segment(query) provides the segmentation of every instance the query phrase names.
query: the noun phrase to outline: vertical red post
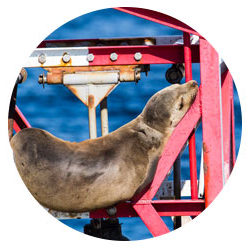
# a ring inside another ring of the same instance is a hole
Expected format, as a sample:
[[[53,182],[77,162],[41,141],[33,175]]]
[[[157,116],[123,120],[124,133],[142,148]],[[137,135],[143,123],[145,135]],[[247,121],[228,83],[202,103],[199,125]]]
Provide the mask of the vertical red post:
[[[231,112],[232,112],[231,103],[233,92],[233,84],[232,77],[229,71],[227,70],[222,74],[221,78],[222,90],[222,104],[223,126],[223,161],[225,177],[225,182],[229,178],[232,168],[232,159],[231,144],[232,146],[231,138],[232,130],[231,125],[231,121],[232,117]]]
[[[232,90],[231,107],[231,144],[232,160],[232,167],[233,169],[236,159],[236,153],[235,136],[235,128],[234,111],[234,98],[233,91],[233,87],[232,85]]]
[[[221,107],[220,98],[220,91],[219,58],[217,52],[213,48],[206,40],[201,38],[200,41],[200,67],[202,88],[201,91],[202,113],[203,147],[204,171],[205,197],[205,206],[207,207],[215,198],[221,190],[223,186],[223,173],[222,131]]]
[[[191,193],[191,199],[198,199],[197,177],[197,171],[196,152],[195,133],[194,129],[190,135],[189,144],[189,153],[190,169],[190,173]],[[192,59],[190,43],[190,34],[185,32],[183,33],[184,43],[184,52],[185,72],[185,76],[186,82],[192,80]]]

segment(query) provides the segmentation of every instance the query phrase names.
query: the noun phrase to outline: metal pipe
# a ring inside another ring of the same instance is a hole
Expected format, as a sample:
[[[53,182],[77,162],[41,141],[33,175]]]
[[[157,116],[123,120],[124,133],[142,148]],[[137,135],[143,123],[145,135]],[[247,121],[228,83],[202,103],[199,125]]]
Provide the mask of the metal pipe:
[[[94,97],[93,95],[89,95],[88,98],[88,107],[89,123],[89,133],[90,139],[93,139],[97,137],[97,133],[96,118],[96,109],[94,105]]]
[[[117,84],[119,81],[119,72],[117,71],[88,71],[86,72],[80,72],[73,74],[64,74],[63,77],[63,84],[71,84],[75,85],[80,84],[80,85],[85,84]]]
[[[108,114],[107,101],[107,97],[106,97],[101,101],[100,105],[100,109],[101,123],[101,128],[102,136],[107,135],[109,133],[108,120]]]
[[[180,155],[178,155],[178,156],[174,163],[174,172],[173,170],[174,176],[174,199],[180,199],[181,197],[181,170],[180,159]],[[179,216],[175,216],[174,219],[174,229],[181,227],[181,217]]]
[[[196,153],[195,136],[195,132],[194,129],[190,136],[189,143],[189,153],[190,169],[190,173],[191,193],[191,199],[198,199],[197,177],[197,170]],[[184,52],[185,72],[185,76],[186,82],[192,80],[192,58],[191,51],[190,38],[190,34],[185,32],[183,34],[184,48]]]

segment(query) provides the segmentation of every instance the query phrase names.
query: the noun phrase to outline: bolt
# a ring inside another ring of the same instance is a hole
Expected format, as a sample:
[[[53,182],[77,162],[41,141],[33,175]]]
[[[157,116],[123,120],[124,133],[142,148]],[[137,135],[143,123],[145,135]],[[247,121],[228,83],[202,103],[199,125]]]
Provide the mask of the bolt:
[[[39,83],[42,84],[46,83],[47,82],[47,78],[44,74],[40,74],[38,80]]]
[[[116,215],[117,211],[116,207],[110,207],[112,208],[108,208],[107,211],[108,215],[112,216]]]
[[[111,61],[116,61],[118,59],[118,55],[115,53],[111,53],[110,56]]]
[[[87,60],[88,62],[92,62],[94,60],[94,56],[93,53],[91,53],[87,55]]]
[[[68,53],[64,53],[62,57],[62,59],[64,63],[68,63],[69,62],[71,58],[69,54]]]
[[[134,58],[136,61],[140,61],[142,58],[142,54],[140,52],[136,52],[134,56]]]
[[[44,64],[46,61],[46,55],[42,53],[42,54],[39,55],[38,60],[39,63]]]

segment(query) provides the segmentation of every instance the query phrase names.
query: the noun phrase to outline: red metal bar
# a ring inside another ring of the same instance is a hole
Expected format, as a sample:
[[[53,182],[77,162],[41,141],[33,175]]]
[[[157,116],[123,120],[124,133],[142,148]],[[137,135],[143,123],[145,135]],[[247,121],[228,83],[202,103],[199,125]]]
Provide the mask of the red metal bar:
[[[169,139],[168,143],[167,143],[160,159],[159,160],[155,176],[148,190],[142,195],[141,199],[152,200],[159,188],[161,184],[170,170],[174,162],[191,133],[199,120],[201,116],[200,105],[200,90],[196,97],[195,101],[187,113],[180,122],[175,129]]]
[[[129,65],[142,64],[162,64],[183,63],[184,61],[183,49],[183,45],[156,45],[148,46],[142,45],[144,46],[111,46],[93,47],[89,47],[89,53],[92,53],[94,56],[94,60],[91,62],[89,62],[89,66],[102,65],[126,65],[131,64]],[[191,45],[192,57],[192,62],[199,63],[199,45]],[[138,52],[142,53],[142,58],[139,62],[135,60],[134,55]],[[117,60],[111,62],[110,55],[112,53],[116,53],[118,56]]]
[[[15,121],[15,119],[13,123],[13,128],[16,133],[20,132],[21,130],[21,129]]]
[[[154,208],[160,216],[196,216],[200,214],[205,208],[205,204],[204,200],[151,200],[153,201],[147,200],[149,201],[141,200],[143,201],[138,201],[137,204],[141,204],[141,205],[150,203],[151,204],[152,204]],[[118,204],[116,207],[117,211],[117,214],[113,217],[137,217],[138,215],[135,211],[133,207],[133,203],[129,202],[125,202],[125,203]],[[113,216],[109,216],[106,209],[101,209],[90,212],[90,218],[108,218]]]
[[[162,235],[167,233],[170,232],[170,231],[159,215],[154,208],[151,203],[146,203],[142,204],[140,203],[136,203],[133,207],[140,217],[151,233],[154,237]]]
[[[205,204],[204,200],[163,200],[165,201],[159,200],[153,200],[152,203],[153,206],[160,216],[198,216],[205,208]]]
[[[161,64],[184,63],[183,45],[149,45],[151,46],[143,45],[136,45],[134,46],[130,45],[128,46],[98,46],[88,47],[89,53],[91,53],[95,56],[93,62],[89,62],[89,65],[123,65],[132,64],[130,65],[139,64]],[[195,63],[199,63],[199,45],[191,45],[192,57],[192,61]],[[116,52],[119,58],[115,61],[110,61],[110,54]],[[136,61],[134,57],[136,52],[140,52],[142,54],[142,58],[140,61]],[[57,44],[60,43],[64,44],[66,43],[71,44],[70,40],[56,40]],[[50,41],[44,41],[39,45],[39,49],[40,48],[46,47],[46,43]],[[73,39],[72,42],[76,42]]]
[[[186,32],[200,36],[200,34],[184,23],[172,17],[165,14],[147,9],[138,8],[130,7],[116,7],[118,8],[113,8],[115,9],[132,15],[151,21],[167,26],[173,28]]]
[[[189,153],[190,169],[190,173],[191,193],[191,198],[194,199],[198,199],[197,175],[197,170],[196,153],[195,132],[195,130],[193,130],[190,136],[189,143]],[[184,45],[185,72],[185,76],[186,82],[192,80],[192,56],[191,52],[190,35],[190,34],[185,32],[183,33]]]
[[[217,53],[207,41],[203,39],[200,39],[200,65],[202,88],[201,94],[202,110],[203,139],[203,148],[204,170],[205,198],[205,203],[206,207],[212,202],[221,190],[223,186],[223,174],[222,170],[223,166],[222,161],[222,142],[221,125],[220,92],[219,58]]]
[[[235,127],[234,110],[234,101],[233,88],[232,86],[232,90],[231,107],[231,145],[232,149],[231,147],[232,157],[232,167],[234,167],[236,159],[236,153],[235,136]]]
[[[13,128],[17,134],[21,129],[27,128],[30,128],[31,126],[25,117],[17,106],[15,106],[15,107],[14,121]]]
[[[232,167],[231,156],[231,117],[231,103],[233,91],[233,82],[232,77],[229,71],[227,69],[222,75],[221,79],[222,85],[222,104],[223,124],[223,157],[224,171],[225,177],[225,181],[229,178],[231,171]]]

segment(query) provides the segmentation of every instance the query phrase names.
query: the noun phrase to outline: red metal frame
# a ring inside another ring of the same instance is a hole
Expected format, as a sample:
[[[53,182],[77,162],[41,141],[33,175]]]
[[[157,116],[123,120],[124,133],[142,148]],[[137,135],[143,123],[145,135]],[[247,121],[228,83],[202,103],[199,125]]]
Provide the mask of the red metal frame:
[[[31,126],[25,117],[17,106],[15,106],[14,122],[13,127],[13,128],[17,134],[20,130],[21,130],[25,128],[30,128]]]
[[[133,201],[116,205],[117,211],[116,217],[133,217],[139,215],[152,234],[156,236],[169,232],[169,230],[161,218],[161,216],[196,216],[204,210],[214,199],[221,190],[224,183],[223,178],[228,179],[230,172],[230,160],[234,165],[236,156],[235,152],[234,117],[232,78],[228,70],[222,76],[222,89],[220,90],[219,60],[217,52],[213,49],[211,45],[196,32],[188,26],[177,20],[166,15],[156,12],[148,10],[135,8],[116,8],[116,9],[136,16],[184,31],[184,45],[142,46],[123,46],[89,47],[89,53],[95,54],[95,60],[89,65],[115,65],[171,63],[185,63],[186,82],[192,79],[192,63],[196,62],[200,62],[201,83],[195,102],[174,131],[169,140],[159,161],[155,176],[151,184],[140,196],[136,197]],[[188,138],[189,138],[191,193],[192,200],[152,200],[156,193]],[[198,199],[196,159],[194,129],[202,116],[202,122],[204,161],[205,200]],[[23,127],[31,127],[18,108],[16,108],[16,113],[14,127],[17,133]],[[90,212],[90,218],[99,218],[110,217],[105,209]],[[195,34],[200,36],[200,45],[190,45],[190,33]],[[109,55],[114,52],[118,53],[118,59],[114,62],[110,61]],[[140,62],[135,61],[134,56],[136,52],[142,53],[142,58]],[[40,47],[46,46],[46,43],[42,43]]]
[[[191,193],[191,198],[194,199],[198,199],[197,175],[197,171],[196,152],[195,135],[195,131],[194,129],[191,133],[189,141],[189,151],[190,169],[190,173]],[[186,82],[192,80],[192,56],[190,40],[190,34],[185,32],[184,32],[183,36],[184,44],[184,48],[185,68],[185,74]]]
[[[231,123],[232,115],[231,117],[232,110],[231,101],[233,97],[233,82],[232,77],[229,71],[227,69],[222,75],[221,79],[222,83],[222,102],[223,122],[223,145],[224,163],[225,181],[229,178],[233,165],[231,157],[231,146],[232,142],[231,139],[232,121]]]
[[[231,104],[231,144],[232,160],[232,166],[233,168],[236,161],[236,153],[235,136],[235,128],[234,111],[234,97],[232,93]]]
[[[205,204],[204,200],[200,199],[198,200],[141,200],[137,202],[138,207],[140,205],[148,204],[152,205],[159,215],[160,216],[196,216],[200,214],[205,208]],[[121,203],[116,206],[117,212],[117,213],[114,217],[137,217],[138,215],[134,208],[134,203],[132,202],[124,202],[126,203]],[[90,218],[108,218],[113,216],[108,215],[107,210],[103,209],[99,209],[99,210],[92,211],[90,214]]]
[[[89,52],[95,55],[94,61],[89,62],[89,66],[117,65],[127,65],[150,64],[165,64],[180,63],[184,62],[184,57],[183,53],[184,45],[152,45],[148,46],[142,45],[137,45],[135,46],[106,46],[98,47],[96,46],[92,47],[88,47]],[[190,47],[192,54],[192,62],[197,63],[200,61],[199,55],[199,45],[191,45]],[[115,52],[118,56],[117,61],[110,61],[110,54]],[[136,52],[140,52],[143,58],[139,61],[136,61],[134,57]],[[64,43],[69,40],[62,40],[59,42]],[[46,43],[44,43],[39,47],[45,46],[46,48]]]
[[[193,34],[200,36],[200,34],[190,27],[184,23],[172,17],[162,13],[146,9],[130,7],[116,7],[118,8],[113,8],[115,9],[132,15],[154,22],[185,32]]]
[[[95,57],[94,61],[89,63],[89,66],[100,65],[122,65],[145,64],[164,64],[181,63],[184,61],[183,50],[183,45],[154,45],[150,46],[118,46],[96,47],[89,47],[89,53],[94,53]],[[192,45],[191,48],[193,57],[192,58],[192,62],[199,62],[199,45]],[[135,52],[139,52],[142,54],[142,58],[139,62],[134,59]],[[115,52],[118,56],[117,61],[110,61],[110,54]]]
[[[222,137],[221,124],[222,120],[221,115],[220,90],[219,59],[218,54],[206,40],[200,38],[200,59],[201,81],[203,85],[201,96],[202,106],[202,121],[203,143],[204,171],[205,193],[205,201],[206,207],[212,202],[221,190],[223,186],[223,173],[222,150]]]

